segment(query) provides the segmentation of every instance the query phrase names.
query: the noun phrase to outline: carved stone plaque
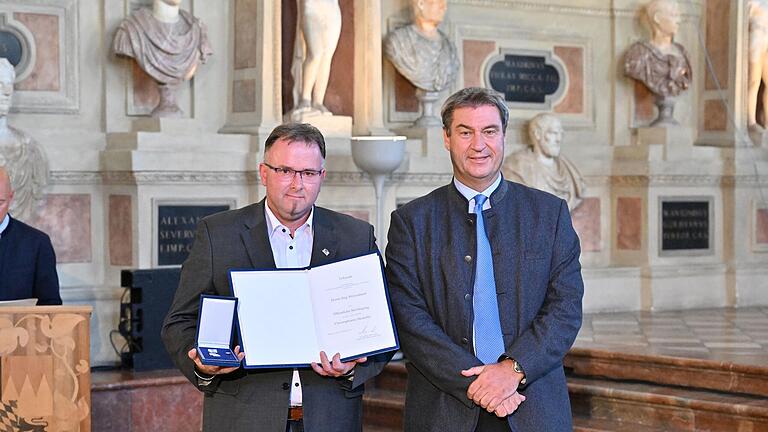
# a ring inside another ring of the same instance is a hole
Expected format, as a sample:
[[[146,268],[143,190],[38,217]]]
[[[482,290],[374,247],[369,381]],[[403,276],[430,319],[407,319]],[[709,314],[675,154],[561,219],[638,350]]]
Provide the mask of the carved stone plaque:
[[[196,225],[200,220],[209,215],[230,209],[230,205],[159,205],[157,215],[157,264],[161,266],[181,265],[187,257],[191,250],[195,235]]]
[[[713,231],[712,210],[712,199],[707,197],[696,197],[694,198],[661,198],[660,207],[660,220],[661,224],[660,249],[662,255],[700,255],[712,252]]]
[[[13,33],[8,31],[0,30],[0,57],[6,58],[14,67],[18,66],[21,61],[23,53],[23,49],[22,44],[18,37]]]
[[[559,100],[565,91],[567,79],[562,64],[554,58],[550,52],[544,51],[516,50],[502,50],[500,54],[490,59],[485,68],[485,79],[488,86],[501,94],[511,107],[518,108],[541,109],[550,109],[553,102]]]

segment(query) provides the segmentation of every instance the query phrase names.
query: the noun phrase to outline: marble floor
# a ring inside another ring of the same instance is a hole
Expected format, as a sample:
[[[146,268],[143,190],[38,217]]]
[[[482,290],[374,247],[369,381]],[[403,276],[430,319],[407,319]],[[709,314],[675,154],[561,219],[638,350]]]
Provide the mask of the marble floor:
[[[768,307],[738,308],[701,309],[681,311],[603,313],[585,314],[583,324],[574,346],[580,348],[587,348],[638,354],[691,358],[738,364],[768,367]]]

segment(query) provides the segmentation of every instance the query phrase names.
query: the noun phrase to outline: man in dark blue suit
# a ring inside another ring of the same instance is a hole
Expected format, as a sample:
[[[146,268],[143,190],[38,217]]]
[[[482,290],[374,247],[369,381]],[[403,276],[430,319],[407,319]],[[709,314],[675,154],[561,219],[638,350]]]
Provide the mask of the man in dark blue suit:
[[[475,431],[480,432],[572,431],[572,418],[562,361],[581,327],[583,284],[579,261],[580,249],[566,202],[550,194],[504,180],[500,174],[508,112],[504,99],[488,89],[466,88],[449,97],[442,110],[445,148],[450,152],[454,176],[453,182],[405,205],[392,213],[387,250],[387,278],[402,349],[409,362],[405,412],[405,432]]]
[[[10,217],[8,213],[13,197],[13,192],[8,174],[4,167],[0,167],[0,300],[4,301],[31,298],[37,298],[37,305],[61,305],[62,301],[60,297],[55,254],[49,237],[44,233]]]

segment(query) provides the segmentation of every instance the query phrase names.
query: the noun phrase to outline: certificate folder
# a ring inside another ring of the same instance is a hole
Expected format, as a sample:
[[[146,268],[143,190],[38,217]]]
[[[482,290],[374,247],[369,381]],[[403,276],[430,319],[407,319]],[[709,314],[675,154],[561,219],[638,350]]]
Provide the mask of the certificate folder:
[[[245,354],[244,368],[304,367],[313,362],[320,362],[319,353],[324,350],[329,357],[337,353],[345,361],[398,349],[399,346],[381,262],[377,252],[308,269],[298,269],[231,271],[230,276],[234,293],[238,300],[237,307],[241,340]]]
[[[237,302],[237,298],[229,297],[202,295],[198,322],[197,337],[197,350],[203,364],[227,367],[240,366],[240,361],[232,350],[231,345]]]

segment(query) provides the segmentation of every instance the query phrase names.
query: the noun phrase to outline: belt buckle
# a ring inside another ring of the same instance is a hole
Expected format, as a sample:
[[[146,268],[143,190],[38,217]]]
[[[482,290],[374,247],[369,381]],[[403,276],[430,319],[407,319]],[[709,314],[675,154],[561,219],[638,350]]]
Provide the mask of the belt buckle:
[[[303,410],[302,406],[298,406],[294,407],[290,407],[289,409],[288,416],[288,420],[294,421],[298,421],[303,419]]]

